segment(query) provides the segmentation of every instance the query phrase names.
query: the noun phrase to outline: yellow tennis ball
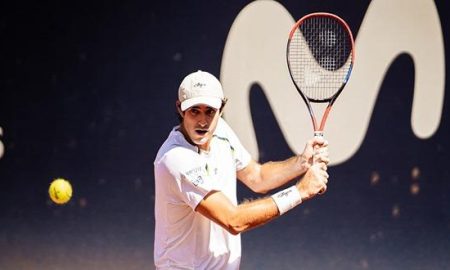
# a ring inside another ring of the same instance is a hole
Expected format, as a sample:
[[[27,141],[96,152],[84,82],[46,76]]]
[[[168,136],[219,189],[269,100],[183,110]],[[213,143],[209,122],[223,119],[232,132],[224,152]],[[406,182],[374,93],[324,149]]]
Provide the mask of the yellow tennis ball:
[[[58,178],[53,181],[50,185],[49,190],[49,195],[52,201],[57,204],[64,204],[68,202],[72,196],[72,187],[70,183],[66,180],[61,178]]]

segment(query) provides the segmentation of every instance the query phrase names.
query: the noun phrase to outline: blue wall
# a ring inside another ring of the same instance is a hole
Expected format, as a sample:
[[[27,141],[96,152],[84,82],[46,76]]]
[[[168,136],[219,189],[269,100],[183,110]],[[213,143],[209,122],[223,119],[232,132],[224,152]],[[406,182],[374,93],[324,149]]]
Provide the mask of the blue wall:
[[[0,121],[0,141],[5,151],[0,160],[0,269],[153,269],[154,189],[152,163],[157,150],[177,120],[174,106],[180,81],[186,74],[198,69],[207,70],[219,76],[223,51],[231,25],[248,1],[129,1],[125,4],[66,2],[43,3],[37,2],[0,4]],[[364,142],[352,159],[328,169],[331,176],[328,192],[319,199],[308,202],[268,225],[243,234],[242,269],[450,269],[450,210],[449,95],[446,95],[439,129],[428,139],[419,139],[412,133],[410,121],[415,72],[412,58],[404,53],[393,61],[383,80]],[[260,88],[255,85],[250,98],[261,156],[261,161],[283,159],[292,155]],[[279,1],[296,18],[315,11],[334,12],[347,20],[356,35],[370,1],[298,1]],[[49,182],[58,177],[69,179],[74,187],[74,197],[66,206],[57,206],[50,202],[47,193]],[[436,0],[447,52],[450,26],[448,6]],[[240,184],[239,198],[258,197]]]

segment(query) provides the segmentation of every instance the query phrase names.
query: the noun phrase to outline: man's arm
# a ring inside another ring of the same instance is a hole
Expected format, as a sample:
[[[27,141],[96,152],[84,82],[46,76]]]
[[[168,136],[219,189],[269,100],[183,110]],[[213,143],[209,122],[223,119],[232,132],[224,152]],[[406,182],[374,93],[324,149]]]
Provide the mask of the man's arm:
[[[211,191],[197,206],[196,211],[223,227],[229,232],[233,234],[237,234],[255,228],[268,222],[281,214],[279,209],[280,205],[276,203],[274,197],[267,197],[248,202],[245,202],[236,206],[232,204],[228,198],[222,193],[218,191]],[[317,163],[311,167],[297,184],[292,187],[298,190],[300,202],[311,198],[318,194],[321,190],[325,190],[328,177],[326,170],[326,164],[322,163]]]
[[[253,160],[243,169],[237,172],[237,178],[253,191],[259,193],[264,194],[271,190],[283,185],[304,173],[310,165],[303,160],[300,156],[295,156],[284,161],[268,162],[261,164]]]
[[[307,142],[305,149],[301,155],[295,156],[283,161],[273,162],[267,162],[262,165],[253,160],[242,170],[238,171],[237,175],[238,179],[255,192],[264,194],[271,190],[279,187],[299,176],[304,174],[310,167],[313,162],[313,155],[316,160],[315,162],[321,162],[326,165],[329,162],[327,146],[327,142],[322,138],[314,138]],[[314,151],[316,151],[316,156],[314,156]]]
[[[197,207],[196,211],[225,228],[230,233],[235,235],[248,230],[264,224],[278,216],[278,209],[272,198],[268,197],[248,202],[244,202],[237,206],[233,205],[223,193],[218,191],[211,191]]]

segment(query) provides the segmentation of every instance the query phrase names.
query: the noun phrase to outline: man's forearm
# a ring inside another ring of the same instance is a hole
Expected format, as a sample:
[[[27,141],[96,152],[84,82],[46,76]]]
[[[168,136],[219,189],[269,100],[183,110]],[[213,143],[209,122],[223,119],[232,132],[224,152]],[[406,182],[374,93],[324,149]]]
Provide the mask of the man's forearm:
[[[296,178],[304,174],[310,166],[307,160],[306,160],[301,156],[295,156],[286,160],[277,162],[267,162],[261,165],[261,185],[263,185],[263,189],[267,191],[277,188]]]

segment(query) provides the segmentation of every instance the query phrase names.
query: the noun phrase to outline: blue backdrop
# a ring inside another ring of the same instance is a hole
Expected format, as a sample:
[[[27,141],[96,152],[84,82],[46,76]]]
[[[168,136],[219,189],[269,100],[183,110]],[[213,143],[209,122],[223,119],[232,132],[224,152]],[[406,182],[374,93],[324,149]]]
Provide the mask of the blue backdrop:
[[[0,142],[5,151],[0,157],[0,269],[10,270],[27,269],[153,269],[154,197],[153,160],[159,147],[177,121],[174,104],[181,79],[193,70],[202,69],[219,76],[223,52],[228,33],[236,17],[250,1],[162,1],[91,2],[39,1],[1,3],[0,12]],[[449,98],[446,94],[439,129],[428,139],[419,139],[412,133],[410,121],[415,72],[412,58],[405,53],[392,62],[383,81],[364,142],[352,158],[329,169],[331,177],[327,194],[262,227],[243,234],[242,269],[450,269],[450,157],[448,139],[450,135]],[[256,85],[251,92],[250,103],[262,161],[283,159],[292,155],[261,89]],[[290,0],[279,2],[296,18],[317,11],[333,12],[346,19],[356,36],[370,1],[329,0],[319,1]],[[75,195],[67,205],[57,206],[49,200],[47,192],[50,181],[58,176],[71,180]],[[441,1],[436,1],[442,27],[446,52],[450,50],[448,43],[450,26],[448,5]],[[258,197],[240,184],[239,199]]]

